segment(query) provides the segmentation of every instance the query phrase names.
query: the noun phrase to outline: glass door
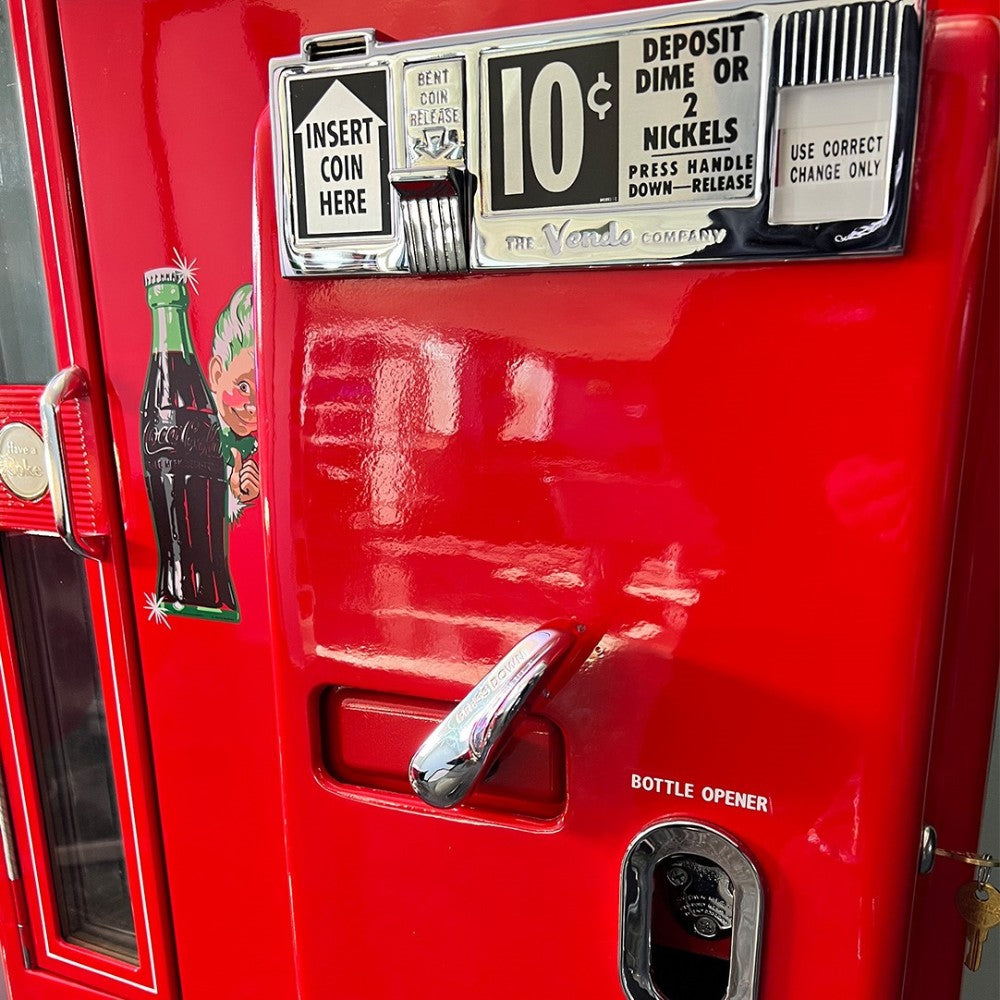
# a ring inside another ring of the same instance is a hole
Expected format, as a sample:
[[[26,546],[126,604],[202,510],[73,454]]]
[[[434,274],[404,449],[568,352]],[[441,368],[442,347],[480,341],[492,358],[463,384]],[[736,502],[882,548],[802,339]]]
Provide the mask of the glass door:
[[[0,892],[0,933],[10,994],[15,998],[93,996],[92,989],[112,997],[175,996],[174,976],[132,612],[122,587],[123,558],[103,395],[86,292],[86,265],[73,221],[76,188],[67,136],[68,115],[51,42],[56,37],[45,11],[0,5],[0,684],[1,820],[8,892]]]

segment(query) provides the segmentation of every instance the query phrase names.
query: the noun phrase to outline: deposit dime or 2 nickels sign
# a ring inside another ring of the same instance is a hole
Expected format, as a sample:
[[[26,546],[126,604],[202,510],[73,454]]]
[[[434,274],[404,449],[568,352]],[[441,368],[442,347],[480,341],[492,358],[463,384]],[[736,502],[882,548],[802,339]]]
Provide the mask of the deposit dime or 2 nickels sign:
[[[559,48],[548,46],[518,54],[485,56],[488,117],[484,154],[490,166],[490,208],[495,211],[562,206],[580,207],[609,204],[640,208],[753,199],[757,190],[762,51],[761,19],[756,17],[624,35],[619,41]]]
[[[758,159],[759,109],[762,86],[763,25],[760,17],[749,17],[628,36],[621,44],[624,67],[623,95],[622,202],[639,205],[746,201],[756,198],[760,168]]]
[[[377,43],[373,30],[303,39],[301,56],[272,62],[271,87],[277,202],[284,275],[394,273],[812,257],[902,251],[914,142],[922,24],[920,0],[834,3],[812,0],[731,5],[709,1],[410,42]]]
[[[45,470],[43,440],[33,428],[21,422],[13,422],[0,427],[0,479],[10,492],[22,500],[36,501],[42,498],[48,490],[48,482]]]

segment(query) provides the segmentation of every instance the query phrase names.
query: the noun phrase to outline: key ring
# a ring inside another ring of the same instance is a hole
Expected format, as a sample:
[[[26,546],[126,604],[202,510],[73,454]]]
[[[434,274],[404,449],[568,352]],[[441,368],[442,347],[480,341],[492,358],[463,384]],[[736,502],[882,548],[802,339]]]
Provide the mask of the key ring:
[[[985,892],[986,888],[990,880],[991,866],[988,864],[982,864],[976,871],[976,881],[978,885],[977,894],[977,898],[983,898],[979,895]],[[984,853],[983,858],[985,862],[992,862],[992,856]]]
[[[976,889],[975,894],[977,899],[982,902],[989,898],[987,888],[990,884],[991,869],[1000,867],[1000,861],[994,860],[990,852],[980,855],[967,852],[954,852],[943,849],[936,849],[934,854],[969,863],[976,866],[975,879]]]

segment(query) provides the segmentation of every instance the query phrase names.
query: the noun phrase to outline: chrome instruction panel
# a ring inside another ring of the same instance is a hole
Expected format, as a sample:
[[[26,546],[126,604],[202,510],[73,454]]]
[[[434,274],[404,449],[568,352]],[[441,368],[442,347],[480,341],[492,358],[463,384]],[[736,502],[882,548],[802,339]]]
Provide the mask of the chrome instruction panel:
[[[271,115],[280,251],[284,276],[460,273],[472,271],[800,258],[900,252],[903,246],[914,144],[923,12],[918,0],[737,4],[706,1],[407,42],[382,41],[374,29],[304,37],[299,55],[271,63]]]

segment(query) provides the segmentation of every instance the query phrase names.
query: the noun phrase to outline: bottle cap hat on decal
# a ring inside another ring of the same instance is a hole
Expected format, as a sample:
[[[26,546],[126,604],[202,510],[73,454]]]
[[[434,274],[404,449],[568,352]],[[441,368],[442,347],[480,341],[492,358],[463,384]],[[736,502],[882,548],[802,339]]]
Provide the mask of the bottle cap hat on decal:
[[[144,274],[145,285],[148,287],[155,284],[168,283],[183,283],[183,274],[178,268],[164,267],[146,271]]]

